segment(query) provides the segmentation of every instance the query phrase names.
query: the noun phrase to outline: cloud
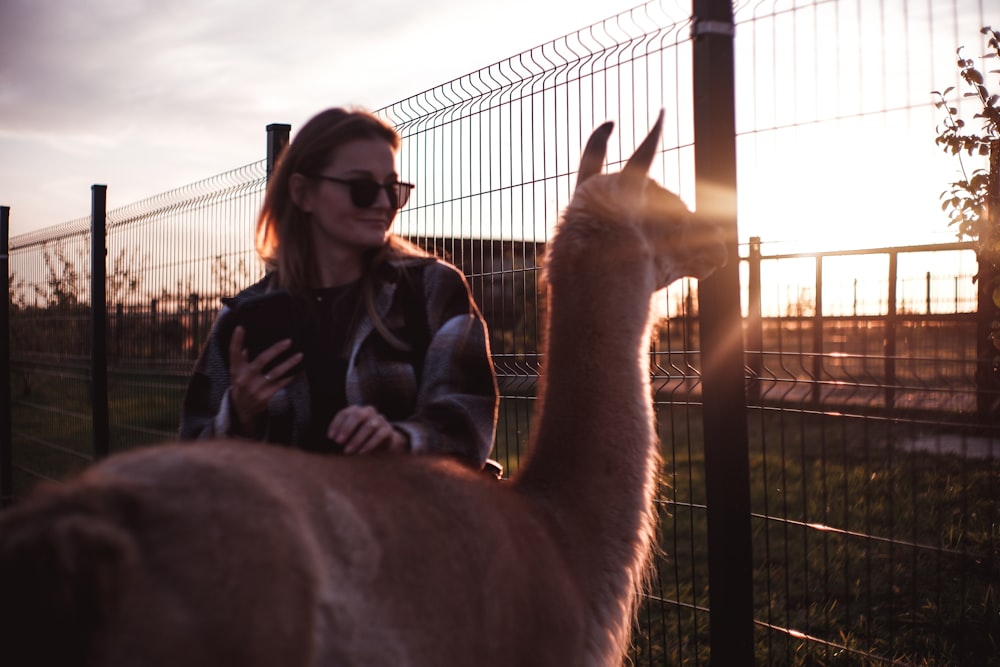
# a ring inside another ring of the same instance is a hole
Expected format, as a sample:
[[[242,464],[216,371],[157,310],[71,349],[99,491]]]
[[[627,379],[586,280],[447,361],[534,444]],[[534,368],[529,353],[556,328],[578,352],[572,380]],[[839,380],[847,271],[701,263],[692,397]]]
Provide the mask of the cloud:
[[[517,0],[487,5],[456,0],[369,0],[351,3],[310,0],[78,0],[68,1],[0,0],[0,119],[0,154],[20,157],[0,163],[0,202],[11,205],[17,228],[44,226],[86,214],[88,204],[67,205],[75,195],[53,195],[72,186],[85,194],[93,182],[109,182],[109,202],[145,197],[263,158],[265,125],[275,122],[291,123],[293,131],[319,110],[337,104],[380,108],[434,87],[607,15],[629,0]],[[565,30],[552,25],[559,13]]]
[[[141,1],[103,0],[58,4],[13,0],[5,2],[0,19],[11,39],[0,40],[0,113],[5,119],[3,132],[49,136],[53,134],[83,137],[116,135],[139,118],[161,125],[186,125],[213,114],[242,114],[275,107],[275,96],[297,97],[332,87],[325,74],[343,75],[348,83],[357,83],[364,77],[351,53],[365,54],[367,44],[406,26],[416,8],[384,1],[344,8],[338,3],[262,3],[206,2],[202,0]],[[339,62],[351,67],[337,68]]]

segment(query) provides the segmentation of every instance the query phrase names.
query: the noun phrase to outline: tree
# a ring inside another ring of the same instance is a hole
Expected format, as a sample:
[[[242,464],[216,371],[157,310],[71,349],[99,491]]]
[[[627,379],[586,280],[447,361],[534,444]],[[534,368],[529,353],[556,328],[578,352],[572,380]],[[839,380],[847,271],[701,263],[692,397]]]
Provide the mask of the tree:
[[[44,287],[39,285],[35,286],[36,293],[42,298],[48,308],[63,309],[71,309],[79,304],[81,295],[83,291],[83,282],[75,263],[67,257],[66,250],[61,240],[56,239],[54,251],[50,252],[46,244],[43,248],[43,258],[46,266],[47,276]]]
[[[110,270],[107,275],[107,301],[112,304],[122,304],[130,298],[139,294],[143,279],[146,272],[145,266],[149,255],[136,249],[128,250],[122,248],[113,262]]]
[[[938,127],[937,145],[958,158],[963,178],[950,184],[948,189],[942,193],[942,210],[949,215],[949,224],[957,227],[958,237],[975,241],[979,271],[977,276],[979,321],[977,345],[978,354],[976,375],[979,413],[984,418],[1000,418],[1000,94],[992,94],[987,84],[987,78],[976,66],[975,61],[964,57],[962,47],[957,50],[959,74],[969,90],[963,96],[972,99],[979,110],[973,117],[979,121],[979,128],[970,128],[961,117],[958,107],[948,103],[948,96],[955,90],[952,86],[942,92],[934,91],[936,106],[947,111],[944,120]],[[1000,32],[986,26],[980,32],[988,37],[990,51],[982,59],[1000,58]],[[987,158],[987,169],[978,168],[968,173],[962,154]],[[988,74],[1000,74],[1000,70],[990,70]],[[996,87],[1000,91],[1000,76]]]
[[[18,311],[28,307],[27,290],[27,285],[24,279],[19,277],[17,273],[13,271],[10,274],[8,285],[8,303],[12,311]]]

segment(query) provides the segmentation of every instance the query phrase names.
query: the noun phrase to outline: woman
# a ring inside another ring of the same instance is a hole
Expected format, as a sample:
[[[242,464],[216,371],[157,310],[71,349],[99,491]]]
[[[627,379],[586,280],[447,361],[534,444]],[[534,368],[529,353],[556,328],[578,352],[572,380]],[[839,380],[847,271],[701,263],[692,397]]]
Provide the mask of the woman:
[[[399,181],[395,166],[400,139],[393,129],[369,113],[332,108],[321,113],[304,125],[281,157],[271,177],[257,226],[256,245],[266,267],[266,278],[226,301],[194,370],[185,398],[180,432],[183,440],[239,435],[318,451],[362,455],[380,452],[452,455],[477,468],[483,468],[495,434],[498,394],[484,323],[461,272],[390,233],[393,220],[414,186]],[[265,347],[256,357],[247,349],[257,330],[294,321],[293,334]],[[286,310],[268,315],[269,304],[256,309],[265,314],[254,323],[242,316],[275,299]]]

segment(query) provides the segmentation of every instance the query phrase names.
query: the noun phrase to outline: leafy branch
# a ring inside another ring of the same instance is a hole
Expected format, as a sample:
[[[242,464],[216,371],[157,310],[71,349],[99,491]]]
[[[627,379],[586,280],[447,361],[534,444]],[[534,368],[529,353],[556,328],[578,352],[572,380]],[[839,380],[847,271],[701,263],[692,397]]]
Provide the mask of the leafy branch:
[[[952,86],[943,91],[933,91],[936,107],[945,110],[946,116],[937,128],[936,142],[945,151],[957,156],[962,173],[962,178],[949,184],[949,188],[941,194],[942,210],[948,214],[950,226],[956,226],[959,238],[968,238],[980,241],[983,251],[992,254],[1000,253],[1000,247],[994,247],[994,238],[998,238],[997,221],[990,218],[1000,216],[1000,210],[990,211],[990,202],[1000,190],[1000,94],[993,94],[987,86],[984,74],[977,68],[974,60],[964,57],[962,46],[957,51],[960,76],[970,90],[962,97],[978,99],[981,110],[973,118],[981,121],[979,131],[970,130],[960,115],[957,107],[949,103],[947,98],[955,90]],[[982,28],[981,33],[990,36],[988,43],[991,52],[984,55],[983,59],[1000,58],[1000,32],[987,27]],[[990,169],[977,168],[969,174],[962,155],[988,157]],[[990,70],[988,74],[1000,74],[1000,70]]]

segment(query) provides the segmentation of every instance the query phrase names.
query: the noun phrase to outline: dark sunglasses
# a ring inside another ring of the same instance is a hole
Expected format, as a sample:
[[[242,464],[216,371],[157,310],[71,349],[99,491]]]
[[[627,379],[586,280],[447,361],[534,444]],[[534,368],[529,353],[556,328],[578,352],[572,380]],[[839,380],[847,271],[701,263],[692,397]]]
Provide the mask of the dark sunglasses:
[[[394,209],[400,209],[406,204],[415,185],[403,182],[394,182],[383,184],[372,179],[362,177],[358,178],[346,179],[323,175],[313,175],[316,179],[328,181],[348,186],[350,198],[353,205],[358,208],[368,208],[374,204],[378,196],[379,190],[385,189],[390,205]]]

